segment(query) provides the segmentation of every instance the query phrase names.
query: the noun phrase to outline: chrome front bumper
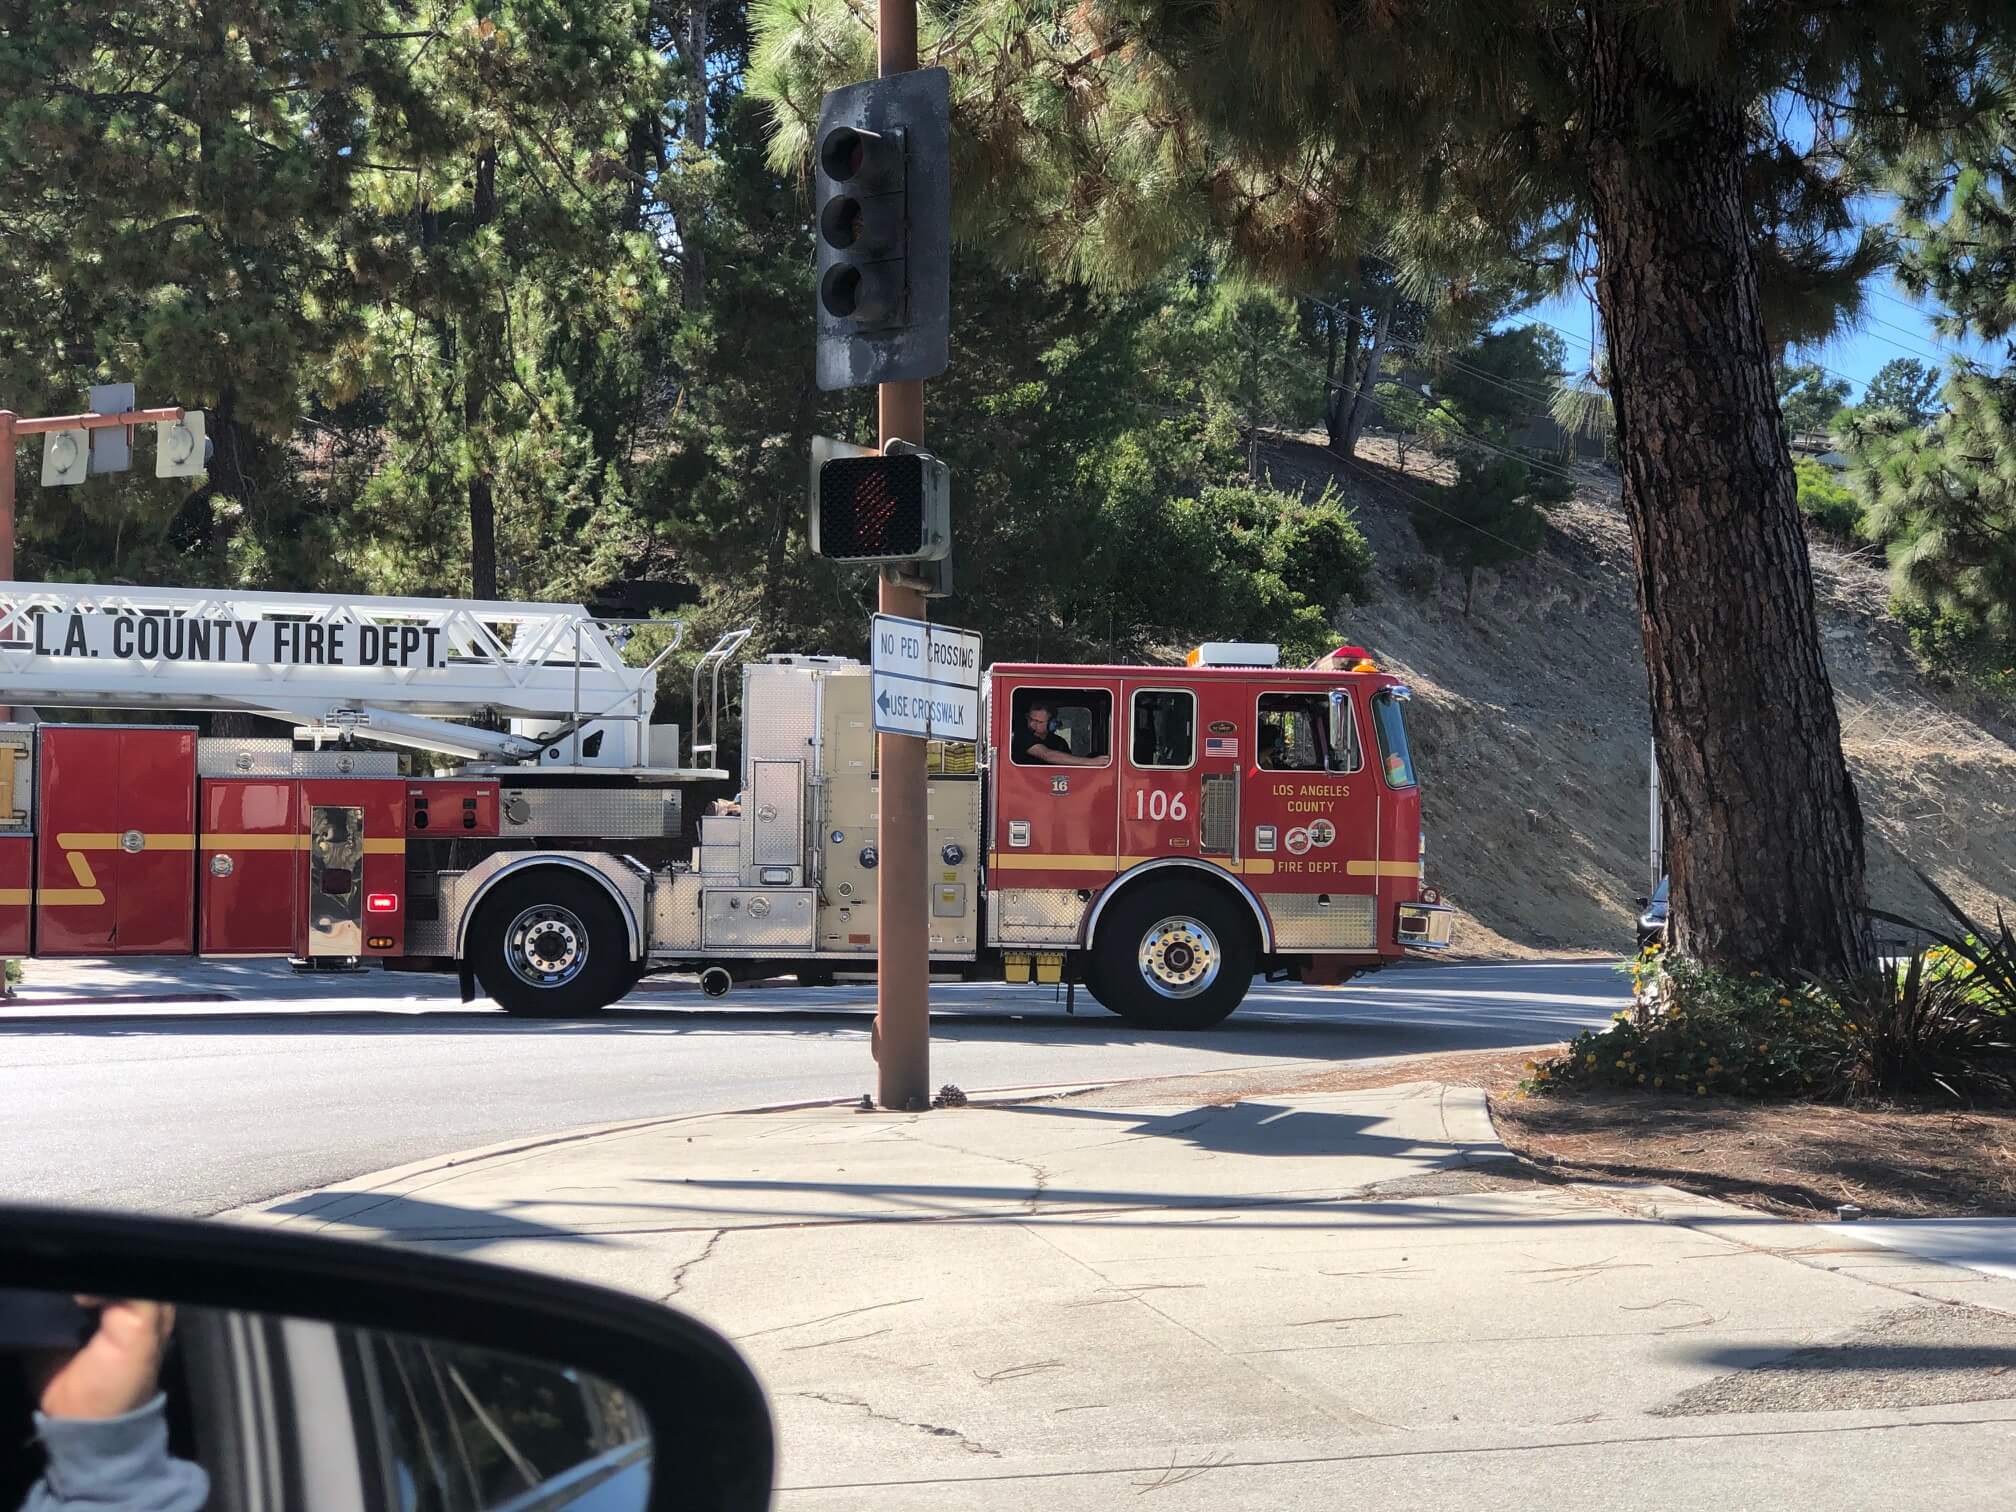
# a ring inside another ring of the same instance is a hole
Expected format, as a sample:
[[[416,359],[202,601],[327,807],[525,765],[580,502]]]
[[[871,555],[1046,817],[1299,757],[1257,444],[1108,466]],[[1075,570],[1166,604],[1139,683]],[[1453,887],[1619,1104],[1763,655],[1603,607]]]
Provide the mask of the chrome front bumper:
[[[1396,919],[1396,940],[1401,946],[1412,949],[1435,950],[1447,949],[1452,942],[1454,910],[1444,904],[1404,903],[1398,905]]]

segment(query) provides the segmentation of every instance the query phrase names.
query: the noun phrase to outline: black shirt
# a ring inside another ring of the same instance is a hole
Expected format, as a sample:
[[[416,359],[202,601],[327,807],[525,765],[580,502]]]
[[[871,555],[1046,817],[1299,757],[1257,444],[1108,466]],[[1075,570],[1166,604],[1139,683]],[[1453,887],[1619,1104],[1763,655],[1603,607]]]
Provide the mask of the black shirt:
[[[1036,734],[1025,723],[1016,732],[1011,745],[1013,759],[1020,764],[1036,764],[1029,754],[1038,745],[1069,755],[1070,749],[1068,743],[1055,733]]]

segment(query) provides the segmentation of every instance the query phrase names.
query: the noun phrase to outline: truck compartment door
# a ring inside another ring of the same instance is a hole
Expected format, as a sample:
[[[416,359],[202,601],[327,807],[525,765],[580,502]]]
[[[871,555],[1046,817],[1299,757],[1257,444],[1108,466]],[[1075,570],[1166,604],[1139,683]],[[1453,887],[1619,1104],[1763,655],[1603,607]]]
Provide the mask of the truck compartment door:
[[[195,736],[192,730],[168,727],[46,726],[40,734],[40,840],[36,869],[36,945],[42,955],[187,954],[194,948]]]
[[[206,955],[258,954],[285,955],[293,950],[298,895],[297,858],[301,828],[297,815],[298,783],[288,778],[206,779],[201,783],[202,819],[199,873],[201,895],[200,952]]]

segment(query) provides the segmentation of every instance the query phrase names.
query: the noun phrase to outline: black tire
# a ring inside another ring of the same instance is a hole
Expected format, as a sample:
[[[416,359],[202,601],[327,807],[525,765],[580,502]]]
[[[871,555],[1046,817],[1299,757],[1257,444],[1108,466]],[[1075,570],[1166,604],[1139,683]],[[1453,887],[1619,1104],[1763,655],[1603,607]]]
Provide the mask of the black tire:
[[[810,988],[823,988],[835,985],[836,979],[834,970],[829,967],[809,967],[800,969],[795,972],[796,981],[800,986]]]
[[[1237,898],[1205,881],[1186,883],[1171,880],[1140,886],[1122,894],[1102,916],[1085,973],[1086,986],[1100,1003],[1123,1018],[1146,1027],[1189,1030],[1212,1027],[1231,1014],[1245,997],[1258,959],[1258,945],[1250,913]]]
[[[596,1013],[627,994],[642,973],[629,955],[627,931],[617,906],[599,884],[573,872],[550,866],[506,879],[484,901],[470,927],[467,943],[471,965],[484,992],[512,1015],[560,1019]]]

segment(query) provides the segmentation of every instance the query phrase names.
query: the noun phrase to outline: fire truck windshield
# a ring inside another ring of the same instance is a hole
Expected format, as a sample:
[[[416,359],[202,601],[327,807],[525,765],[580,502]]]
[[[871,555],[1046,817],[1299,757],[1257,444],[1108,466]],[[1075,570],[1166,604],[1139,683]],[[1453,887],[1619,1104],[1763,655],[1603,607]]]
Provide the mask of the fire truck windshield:
[[[1402,703],[1409,696],[1406,688],[1388,687],[1380,690],[1372,698],[1372,708],[1382,767],[1388,787],[1403,788],[1415,786],[1416,782],[1405,726]]]

